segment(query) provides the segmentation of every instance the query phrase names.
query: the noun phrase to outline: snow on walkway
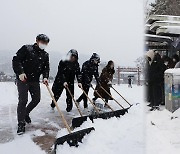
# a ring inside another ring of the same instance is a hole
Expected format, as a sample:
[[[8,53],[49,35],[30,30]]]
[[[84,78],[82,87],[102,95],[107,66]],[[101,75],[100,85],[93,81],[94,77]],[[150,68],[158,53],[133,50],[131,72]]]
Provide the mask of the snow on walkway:
[[[58,154],[69,154],[73,153],[75,154],[84,153],[89,154],[93,153],[100,154],[114,154],[118,153],[135,154],[150,154],[154,153],[159,154],[180,154],[180,109],[173,114],[166,110],[149,112],[147,107],[143,107],[146,105],[143,101],[143,87],[134,86],[132,89],[127,87],[127,85],[114,86],[128,101],[134,104],[127,114],[120,118],[113,118],[106,120],[99,119],[92,123],[88,121],[83,124],[82,127],[75,130],[74,131],[93,126],[96,130],[92,132],[83,139],[83,143],[78,148],[70,147],[66,144],[62,146],[58,146]],[[17,90],[14,83],[0,83],[0,153],[13,154],[11,153],[42,154],[47,153],[52,149],[55,138],[67,134],[67,131],[60,119],[57,111],[53,112],[51,111],[49,106],[51,99],[44,85],[41,85],[42,94],[42,98],[41,102],[31,114],[32,124],[27,126],[27,131],[25,135],[21,136],[16,136],[17,119],[16,115],[17,101]],[[67,114],[65,110],[66,106],[65,101],[65,92],[58,102],[69,124],[71,124],[72,116],[71,114]],[[128,107],[128,105],[112,90],[113,95],[123,106]],[[121,109],[113,100],[109,104],[115,109]],[[81,93],[80,89],[76,86],[75,93],[76,99]],[[75,116],[79,116],[75,106],[72,111]],[[91,89],[90,95],[92,98],[93,92]],[[83,109],[83,105],[81,103],[81,109]],[[97,101],[103,103],[100,99]]]

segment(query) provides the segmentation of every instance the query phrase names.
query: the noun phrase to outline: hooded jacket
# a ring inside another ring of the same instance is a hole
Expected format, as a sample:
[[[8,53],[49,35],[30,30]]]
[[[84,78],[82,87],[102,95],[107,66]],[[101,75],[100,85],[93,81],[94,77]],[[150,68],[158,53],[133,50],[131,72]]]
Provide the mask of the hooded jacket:
[[[80,68],[78,61],[72,62],[71,62],[67,60],[62,60],[59,62],[58,71],[54,82],[57,83],[65,83],[63,82],[71,83],[73,84],[75,79],[75,75],[78,81],[78,83],[81,83],[81,79]]]

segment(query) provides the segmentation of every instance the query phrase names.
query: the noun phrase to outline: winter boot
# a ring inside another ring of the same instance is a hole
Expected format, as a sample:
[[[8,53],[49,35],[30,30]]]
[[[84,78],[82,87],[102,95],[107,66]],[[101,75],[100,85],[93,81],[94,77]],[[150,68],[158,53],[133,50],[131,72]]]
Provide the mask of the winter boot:
[[[155,111],[156,109],[157,108],[153,106],[154,107],[150,107],[152,108],[148,111]]]
[[[55,108],[55,104],[52,102],[50,106],[51,106],[52,110],[53,109]]]
[[[70,112],[72,109],[72,104],[68,104],[66,110],[68,112]]]
[[[17,134],[20,135],[24,134],[25,132],[25,123],[24,122],[20,122],[18,125]]]
[[[85,103],[84,104],[84,109],[88,108],[88,106],[87,102]]]

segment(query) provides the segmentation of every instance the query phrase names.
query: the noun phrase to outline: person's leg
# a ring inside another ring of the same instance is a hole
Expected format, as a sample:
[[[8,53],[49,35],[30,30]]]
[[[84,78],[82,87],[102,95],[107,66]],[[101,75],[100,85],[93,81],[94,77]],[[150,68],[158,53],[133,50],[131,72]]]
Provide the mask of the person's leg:
[[[67,96],[66,100],[67,106],[66,111],[69,112],[72,110],[73,104],[72,102],[72,98],[68,90],[66,88],[66,96]],[[74,83],[70,83],[69,82],[68,87],[72,95],[74,96]]]
[[[17,85],[19,100],[17,110],[18,125],[18,129],[17,133],[20,134],[24,133],[25,131],[25,123],[26,109],[26,105],[28,101],[28,90],[29,88],[28,83],[25,83],[21,81],[17,80]]]
[[[83,92],[77,100],[76,100],[78,103],[81,102],[84,96],[84,94]]]
[[[84,94],[83,98],[84,104],[84,108],[88,108],[87,99],[86,95]],[[90,87],[88,85],[84,85],[86,86],[83,86],[83,88],[86,94],[88,95],[89,89]]]
[[[54,95],[55,100],[58,101],[58,100],[61,95],[63,91],[64,87],[62,83],[57,83],[55,81],[52,87],[52,91]],[[55,105],[53,101],[52,100],[51,107],[54,108],[55,108]]]
[[[26,108],[26,115],[28,116],[31,111],[37,106],[40,101],[41,97],[40,90],[40,86],[39,82],[32,82],[34,83],[29,83],[29,90],[32,100],[31,101]]]

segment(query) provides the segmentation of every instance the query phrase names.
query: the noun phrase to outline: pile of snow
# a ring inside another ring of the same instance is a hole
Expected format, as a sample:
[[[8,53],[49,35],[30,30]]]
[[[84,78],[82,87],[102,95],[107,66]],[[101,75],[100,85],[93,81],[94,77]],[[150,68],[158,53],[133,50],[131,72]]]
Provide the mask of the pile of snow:
[[[93,126],[95,129],[95,131],[93,131],[88,135],[86,135],[83,141],[83,142],[78,148],[74,147],[69,148],[69,146],[67,143],[63,145],[58,146],[57,154],[63,154],[61,153],[72,154],[78,154],[83,153],[90,154],[94,153],[101,154],[114,154],[119,152],[123,154],[144,154],[145,143],[144,142],[144,130],[145,132],[143,121],[144,114],[141,112],[143,109],[142,103],[141,105],[136,105],[131,108],[128,113],[120,118],[112,118],[108,120],[104,120],[100,119],[95,120],[93,124],[92,124],[90,120],[83,124],[81,128],[76,129],[75,131]],[[58,137],[60,137],[67,133],[66,129],[59,131]]]

